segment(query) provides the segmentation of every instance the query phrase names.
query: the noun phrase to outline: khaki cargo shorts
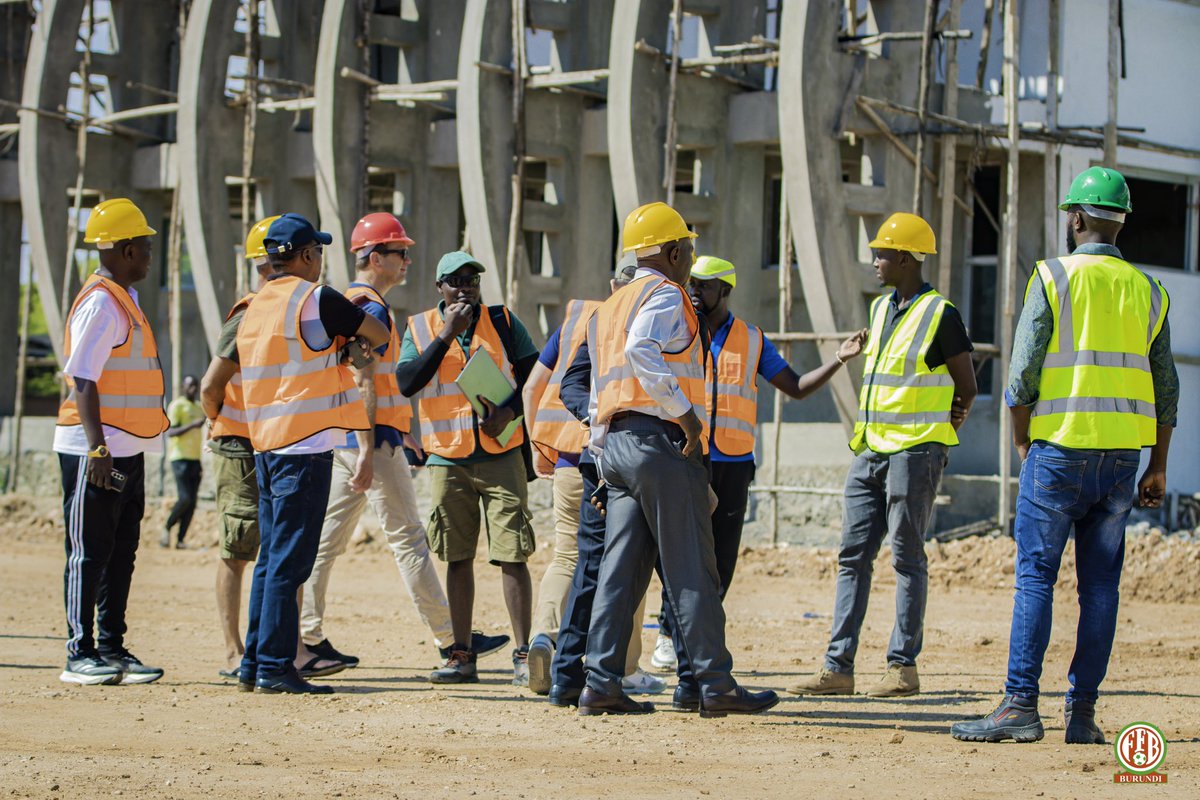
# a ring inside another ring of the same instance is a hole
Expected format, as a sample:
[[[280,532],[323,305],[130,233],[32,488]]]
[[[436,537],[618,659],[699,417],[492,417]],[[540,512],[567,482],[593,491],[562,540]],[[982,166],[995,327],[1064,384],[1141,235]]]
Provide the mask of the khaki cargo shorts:
[[[524,462],[519,448],[514,448],[501,456],[458,466],[430,465],[426,467],[430,478],[433,507],[428,527],[430,547],[442,561],[450,562],[474,559],[478,546],[482,504],[488,539],[488,559],[491,564],[525,563],[536,547],[527,500],[527,484]]]
[[[254,458],[237,458],[214,453],[213,457],[216,491],[216,505],[220,521],[220,558],[252,561],[256,559],[260,543],[258,512],[259,493]]]

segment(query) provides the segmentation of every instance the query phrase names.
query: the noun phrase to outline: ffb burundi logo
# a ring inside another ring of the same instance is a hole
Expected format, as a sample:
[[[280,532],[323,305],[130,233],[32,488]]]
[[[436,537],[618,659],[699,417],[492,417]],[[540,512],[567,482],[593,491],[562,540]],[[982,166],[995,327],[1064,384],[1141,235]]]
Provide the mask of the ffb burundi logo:
[[[1139,721],[1123,728],[1114,742],[1115,754],[1118,762],[1124,771],[1114,774],[1114,781],[1118,783],[1166,783],[1167,776],[1156,771],[1163,763],[1166,753],[1166,743],[1162,732],[1154,725]]]

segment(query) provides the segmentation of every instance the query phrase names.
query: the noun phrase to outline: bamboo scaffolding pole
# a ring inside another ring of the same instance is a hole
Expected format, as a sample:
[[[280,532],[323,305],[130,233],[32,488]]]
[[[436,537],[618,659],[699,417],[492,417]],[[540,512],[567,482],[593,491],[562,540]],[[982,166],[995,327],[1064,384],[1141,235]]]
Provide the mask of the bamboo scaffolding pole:
[[[0,106],[19,111],[27,111],[48,118],[86,127],[100,127],[114,134],[156,141],[161,141],[159,137],[125,126],[114,123],[101,121],[104,118],[91,118],[87,119],[76,113],[63,110],[55,111],[27,106],[20,103],[0,98]],[[19,130],[19,124],[16,124],[14,130]],[[7,128],[7,125],[0,128]]]
[[[525,108],[525,82],[528,77],[528,66],[525,49],[526,27],[526,0],[512,0],[512,23],[511,27],[513,58],[512,118],[514,130],[514,166],[511,178],[511,204],[506,257],[506,304],[511,308],[515,308],[518,301],[518,275],[523,247],[523,228],[524,190],[526,173]]]
[[[1006,178],[1006,207],[1003,230],[1001,289],[1000,352],[998,368],[1001,382],[1005,380],[1011,359],[1013,322],[1015,313],[1019,195],[1019,151],[1020,139],[1018,82],[1019,78],[1019,27],[1018,0],[1004,0],[1004,98],[1009,140],[1008,144]],[[997,521],[1001,531],[1008,533],[1010,529],[1011,486],[1010,481],[1013,448],[1010,415],[1002,406],[999,415],[999,483]]]
[[[126,80],[125,87],[132,89],[139,89],[165,98],[169,100],[174,101],[178,99],[177,92],[172,91],[133,80]]]
[[[944,296],[951,297],[955,230],[954,205],[953,201],[957,180],[957,136],[950,134],[941,139],[941,161],[938,173],[939,180],[938,193],[940,208],[940,230],[937,243],[939,248],[937,288]],[[949,39],[945,47],[945,76],[943,109],[951,118],[957,114],[958,102],[958,77],[957,40]],[[960,20],[962,0],[951,0],[946,19],[950,27],[958,26]]]
[[[1121,0],[1108,0],[1108,65],[1107,98],[1107,119],[1104,127],[1103,146],[1103,165],[1110,168],[1116,168],[1117,162],[1118,133],[1117,129],[1118,107],[1118,92],[1120,73],[1120,33]]]
[[[68,223],[67,246],[61,287],[60,308],[65,313],[68,308],[73,289],[73,278],[77,278],[76,248],[78,244],[79,226],[88,153],[88,134],[91,94],[90,72],[92,51],[91,46],[95,25],[95,15],[94,0],[88,0],[86,6],[87,20],[86,39],[80,63],[79,71],[82,96],[82,119],[77,130],[76,151],[77,169],[72,210]],[[60,387],[60,394],[65,398],[66,386],[65,380]]]
[[[975,85],[977,89],[982,90],[985,79],[992,33],[996,0],[985,0],[983,26],[981,36],[980,56],[977,68]]]
[[[917,103],[918,113],[918,126],[914,156],[917,167],[925,166],[926,133],[932,53],[932,45],[936,20],[936,12],[940,0],[925,0],[925,14],[920,65]],[[913,181],[913,190],[912,213],[921,216],[923,203],[925,182],[918,178]]]
[[[183,231],[181,193],[181,171],[178,164],[179,154],[175,147],[176,159],[175,182],[170,213],[170,227],[168,245],[169,328],[172,384],[175,388],[181,385],[183,367],[182,302],[182,286],[181,271]],[[182,42],[186,26],[187,4],[180,3],[179,10],[178,31],[179,41]]]
[[[359,160],[360,189],[358,200],[358,206],[353,217],[359,218],[368,212],[370,197],[370,184],[369,169],[370,161],[371,107],[373,100],[373,92],[369,90],[364,93],[361,106],[362,127],[360,139]],[[360,63],[363,74],[369,76],[372,67],[370,37],[373,1],[369,0],[359,0],[359,13],[360,27],[358,40],[361,48]]]
[[[241,205],[241,240],[246,241],[253,220],[252,210],[254,154],[256,139],[257,114],[259,106],[258,82],[249,78],[257,76],[259,56],[259,28],[260,0],[246,0],[245,4],[247,23],[244,52],[247,63],[243,97],[246,101],[243,111],[243,121]],[[249,287],[249,274],[240,264],[236,270],[236,291],[239,297],[245,295]]]
[[[792,310],[791,265],[793,258],[793,243],[790,227],[790,215],[787,201],[786,184],[781,175],[780,184],[780,222],[779,267],[778,336],[773,335],[772,339],[781,343],[783,359],[790,363],[792,339],[787,335]],[[773,400],[773,439],[771,479],[774,485],[780,484],[780,456],[782,441],[783,393],[776,390]],[[779,540],[780,499],[778,493],[772,493],[771,520],[772,545],[777,545]]]
[[[681,59],[679,51],[681,46],[683,17],[682,0],[673,0],[672,21],[672,49],[670,57],[666,135],[664,146],[664,164],[662,186],[666,192],[666,204],[674,206],[677,162],[677,104],[678,76]]]
[[[1047,9],[1048,54],[1046,104],[1046,130],[1052,133],[1058,128],[1058,97],[1060,6],[1059,0],[1048,0]],[[1058,184],[1057,146],[1048,141],[1044,147],[1043,179],[1044,252],[1057,252],[1058,227],[1057,208]]]
[[[32,295],[36,284],[31,271],[21,299],[20,312],[20,333],[18,349],[14,411],[10,436],[10,462],[7,491],[11,494],[16,492],[20,472],[21,444],[28,357],[29,326],[32,307]]]
[[[862,35],[844,35],[839,37],[838,42],[845,45],[844,49],[859,49],[885,42],[896,42],[923,41],[925,36],[923,30],[914,32],[885,32]],[[968,29],[935,31],[931,34],[931,38],[944,40],[973,38],[974,32]]]

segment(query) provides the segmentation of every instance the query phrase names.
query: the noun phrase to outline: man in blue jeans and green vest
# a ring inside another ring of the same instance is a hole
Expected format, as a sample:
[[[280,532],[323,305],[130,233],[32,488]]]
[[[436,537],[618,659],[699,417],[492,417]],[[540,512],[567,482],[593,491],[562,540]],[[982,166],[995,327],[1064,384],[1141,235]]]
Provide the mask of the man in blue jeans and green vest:
[[[1142,506],[1159,507],[1165,492],[1167,455],[1178,404],[1179,383],[1171,352],[1167,313],[1170,299],[1160,283],[1124,260],[1114,243],[1132,204],[1124,177],[1115,170],[1093,166],[1076,177],[1059,208],[1067,213],[1067,237],[1071,255],[1040,261],[1030,280],[1015,337],[1006,398],[1013,420],[1014,441],[1023,459],[1014,530],[1017,547],[1015,593],[1005,697],[991,715],[951,727],[954,738],[971,741],[1037,741],[1045,736],[1037,705],[1042,664],[1051,633],[1053,590],[1068,537],[1074,529],[1080,614],[1065,706],[1067,744],[1104,744],[1104,736],[1094,721],[1098,688],[1105,675],[1115,633],[1127,519],[1132,507],[1141,447],[1151,447],[1149,464],[1136,488]]]

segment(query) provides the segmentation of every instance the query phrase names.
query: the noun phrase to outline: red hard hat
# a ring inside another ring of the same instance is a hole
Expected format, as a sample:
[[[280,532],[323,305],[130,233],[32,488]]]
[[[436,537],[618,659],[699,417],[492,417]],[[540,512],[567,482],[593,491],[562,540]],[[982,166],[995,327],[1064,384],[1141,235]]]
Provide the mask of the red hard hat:
[[[414,240],[408,237],[402,223],[392,214],[385,212],[377,212],[365,216],[356,224],[351,236],[351,252],[356,252],[362,248],[391,242],[397,242],[406,247],[415,244]]]

